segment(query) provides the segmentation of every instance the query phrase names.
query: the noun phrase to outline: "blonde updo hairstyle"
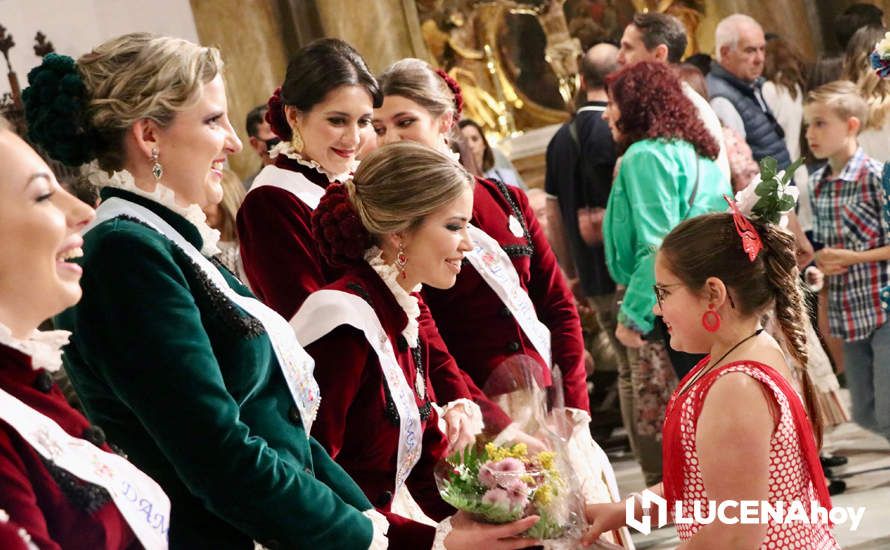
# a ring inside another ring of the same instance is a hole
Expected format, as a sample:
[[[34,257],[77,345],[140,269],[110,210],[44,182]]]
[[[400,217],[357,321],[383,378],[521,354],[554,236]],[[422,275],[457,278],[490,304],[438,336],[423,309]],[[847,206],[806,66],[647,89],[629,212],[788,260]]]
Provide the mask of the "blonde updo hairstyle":
[[[413,230],[420,226],[428,215],[440,208],[453,202],[465,192],[472,189],[475,179],[463,167],[443,153],[417,143],[404,141],[386,145],[374,151],[363,160],[351,181],[346,183],[350,200],[362,224],[378,245],[382,244],[382,239],[384,235]]]
[[[214,48],[201,46],[183,39],[155,35],[148,33],[130,33],[107,41],[77,60],[77,67],[82,77],[90,99],[86,109],[86,122],[96,134],[95,155],[101,168],[110,171],[122,170],[125,162],[124,140],[127,131],[137,120],[150,119],[162,127],[169,126],[178,112],[186,110],[198,102],[202,87],[220,74],[223,64],[219,51]]]

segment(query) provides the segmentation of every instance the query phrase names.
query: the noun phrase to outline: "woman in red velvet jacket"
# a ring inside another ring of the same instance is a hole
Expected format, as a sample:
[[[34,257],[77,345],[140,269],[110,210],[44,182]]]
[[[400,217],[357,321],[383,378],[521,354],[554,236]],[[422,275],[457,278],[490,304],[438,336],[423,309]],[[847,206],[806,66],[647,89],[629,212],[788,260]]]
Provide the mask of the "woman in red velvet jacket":
[[[419,286],[447,288],[455,284],[464,253],[472,249],[466,227],[472,213],[473,177],[458,164],[439,152],[418,144],[404,143],[377,150],[364,161],[352,181],[329,186],[311,220],[320,251],[328,262],[345,270],[342,277],[309,296],[291,322],[300,340],[315,360],[315,375],[324,398],[312,433],[338,463],[353,477],[375,506],[388,517],[390,548],[461,548],[461,537],[472,533],[472,545],[501,544],[504,534],[482,524],[452,531],[449,517],[455,511],[440,499],[433,473],[434,467],[446,454],[448,442],[437,426],[437,413],[432,406],[429,375],[430,347],[420,328]],[[427,519],[404,504],[408,488]],[[517,522],[512,534],[521,532],[526,524]],[[534,541],[509,541],[521,548]],[[428,519],[442,522],[435,528]]]
[[[267,118],[273,130],[283,140],[272,151],[276,164],[264,168],[256,178],[237,215],[242,260],[251,287],[264,302],[287,319],[291,319],[308,295],[340,276],[339,270],[326,264],[319,253],[310,226],[310,217],[330,182],[347,180],[357,165],[355,157],[365,141],[375,139],[370,122],[374,106],[381,102],[379,87],[361,57],[351,46],[337,39],[322,39],[302,48],[290,62],[283,85],[270,100]],[[510,421],[457,367],[422,304],[421,326],[433,350],[429,369],[435,389],[435,401],[446,405],[444,416],[448,426],[449,442],[460,446],[472,440],[470,425],[478,423],[479,409],[471,404],[477,401],[486,413],[486,422],[497,427],[504,427]]]
[[[510,262],[496,265],[505,268],[513,282],[502,286],[503,291],[513,290],[512,299],[504,299],[474,263],[465,265],[453,288],[445,290],[427,289],[423,295],[441,335],[461,369],[467,371],[478,386],[483,387],[492,371],[509,358],[520,354],[530,356],[541,365],[545,383],[550,383],[550,364],[558,365],[562,372],[566,406],[590,413],[583,356],[584,350],[579,318],[571,295],[544,234],[539,226],[523,192],[496,181],[476,178],[472,224],[490,237],[490,248],[480,255],[484,264],[507,256]],[[379,80],[384,96],[382,107],[375,110],[374,126],[381,144],[402,140],[416,141],[441,150],[446,150],[462,105],[459,87],[453,79],[418,59],[405,59],[389,67]],[[474,236],[474,244],[479,245],[484,236]]]
[[[0,185],[0,230],[5,237],[0,258],[0,521],[0,546],[13,549],[12,541],[27,549],[27,540],[40,549],[87,549],[166,548],[169,502],[155,483],[109,449],[101,429],[93,426],[69,405],[49,374],[61,366],[61,349],[69,333],[59,331],[39,333],[36,329],[41,322],[80,300],[80,268],[65,261],[81,255],[79,231],[94,217],[94,211],[61,188],[43,160],[0,121],[0,165],[4,168]],[[159,492],[155,510],[158,529],[141,543],[134,529],[144,532],[145,525],[127,524],[133,520],[132,509],[126,508],[127,518],[121,513],[119,483],[125,479]],[[102,485],[85,481],[100,463],[114,481],[103,483],[112,488],[111,493]]]

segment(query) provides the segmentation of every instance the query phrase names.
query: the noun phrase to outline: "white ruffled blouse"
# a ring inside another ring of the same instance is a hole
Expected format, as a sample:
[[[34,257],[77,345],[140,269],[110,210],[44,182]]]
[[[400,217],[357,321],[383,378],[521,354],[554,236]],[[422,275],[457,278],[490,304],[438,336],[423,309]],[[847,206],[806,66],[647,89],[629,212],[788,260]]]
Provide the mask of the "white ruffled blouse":
[[[0,344],[4,345],[28,355],[32,360],[32,366],[33,370],[44,369],[51,372],[58,371],[62,365],[62,347],[68,343],[71,333],[63,330],[45,331],[35,330],[27,339],[19,339],[14,337],[10,329],[0,322]]]
[[[198,204],[191,204],[184,206],[178,201],[174,191],[158,182],[153,192],[145,191],[137,186],[131,173],[125,170],[115,172],[109,176],[107,172],[99,168],[94,160],[89,167],[87,176],[90,181],[99,187],[110,187],[124,190],[153,201],[180,215],[196,227],[202,239],[202,246],[201,253],[206,256],[213,256],[220,253],[218,245],[221,233],[207,225],[206,216]]]

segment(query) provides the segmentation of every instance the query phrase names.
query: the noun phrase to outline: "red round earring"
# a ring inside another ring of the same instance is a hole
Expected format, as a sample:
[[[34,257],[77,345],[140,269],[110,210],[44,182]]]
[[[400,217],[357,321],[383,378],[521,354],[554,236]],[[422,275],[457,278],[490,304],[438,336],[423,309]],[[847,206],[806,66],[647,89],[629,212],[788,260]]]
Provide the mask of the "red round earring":
[[[702,326],[709,332],[716,332],[720,328],[721,322],[721,318],[718,312],[713,308],[715,308],[714,304],[709,304],[708,309],[704,313],[702,317]]]

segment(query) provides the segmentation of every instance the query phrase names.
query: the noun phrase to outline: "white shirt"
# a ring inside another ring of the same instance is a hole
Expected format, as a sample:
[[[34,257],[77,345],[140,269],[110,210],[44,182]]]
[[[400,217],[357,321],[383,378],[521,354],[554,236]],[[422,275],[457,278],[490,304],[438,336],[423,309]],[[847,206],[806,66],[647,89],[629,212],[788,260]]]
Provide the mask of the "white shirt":
[[[708,102],[689,85],[685,82],[681,82],[682,89],[687,98],[691,101],[698,111],[699,117],[703,122],[707,130],[717,142],[719,146],[719,152],[717,162],[718,166],[728,181],[730,181],[730,169],[723,136],[720,120]]]
[[[796,90],[796,98],[791,97],[790,89],[768,80],[763,86],[762,91],[763,99],[784,131],[786,145],[792,162],[800,157],[800,137],[803,119],[803,93],[799,86]],[[810,203],[808,174],[805,166],[800,166],[794,175],[794,181],[800,192],[798,203],[798,219],[804,231],[811,231],[813,227],[812,207]]]

